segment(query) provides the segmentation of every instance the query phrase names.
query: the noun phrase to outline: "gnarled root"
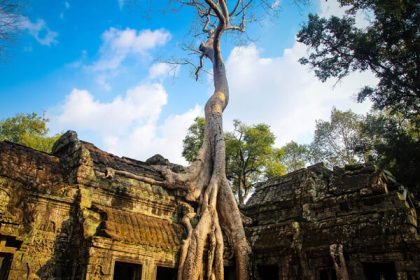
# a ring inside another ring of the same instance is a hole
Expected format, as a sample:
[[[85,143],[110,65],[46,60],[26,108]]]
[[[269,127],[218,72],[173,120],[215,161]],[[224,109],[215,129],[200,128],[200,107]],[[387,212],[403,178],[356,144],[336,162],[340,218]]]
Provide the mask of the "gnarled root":
[[[184,217],[183,221],[189,234],[182,245],[182,250],[179,261],[179,268],[178,279],[190,280],[207,279],[223,279],[223,239],[222,228],[230,241],[235,257],[237,273],[236,277],[241,280],[248,280],[248,260],[251,249],[246,239],[240,213],[227,179],[225,169],[225,146],[222,125],[222,114],[229,101],[229,88],[224,64],[220,46],[221,37],[225,30],[235,29],[240,31],[244,30],[246,4],[241,1],[237,1],[237,5],[233,9],[232,14],[243,14],[242,26],[232,26],[227,1],[207,1],[187,1],[189,5],[197,7],[201,19],[207,19],[203,27],[203,31],[208,34],[207,41],[200,44],[200,65],[197,70],[196,76],[202,67],[204,58],[208,58],[213,66],[214,93],[207,102],[205,108],[205,115],[206,125],[204,131],[204,141],[196,161],[188,168],[186,173],[176,174],[167,168],[162,170],[169,188],[179,188],[187,191],[186,200],[199,202],[199,209],[197,215],[198,223],[194,226],[189,215]],[[203,253],[207,254],[206,268],[203,267]],[[242,2],[242,11],[236,11]]]
[[[178,279],[224,279],[223,258],[224,245],[221,224],[232,243],[231,245],[235,255],[237,278],[243,280],[248,279],[248,265],[250,249],[243,228],[239,210],[227,180],[224,176],[223,178],[214,180],[209,185],[204,195],[198,223],[195,228],[192,228],[188,217],[183,217],[187,222],[188,235],[183,244],[179,261],[179,266]],[[207,259],[206,268],[204,272],[203,263],[205,249],[207,249]]]
[[[235,257],[237,279],[248,280],[248,261],[251,250],[245,235],[240,212],[225,173],[225,151],[224,136],[222,126],[222,113],[227,103],[227,92],[216,91],[206,104],[206,125],[204,135],[204,141],[196,161],[188,168],[186,173],[174,173],[168,168],[163,167],[159,169],[165,177],[168,187],[187,190],[186,200],[197,201],[200,205],[197,215],[198,222],[194,227],[191,222],[192,215],[188,214],[183,218],[183,222],[187,229],[188,234],[182,245],[179,261],[178,280],[199,280],[203,279],[212,280],[224,279],[224,261],[223,256],[224,246],[222,228],[230,241]],[[204,253],[207,260],[204,268]]]

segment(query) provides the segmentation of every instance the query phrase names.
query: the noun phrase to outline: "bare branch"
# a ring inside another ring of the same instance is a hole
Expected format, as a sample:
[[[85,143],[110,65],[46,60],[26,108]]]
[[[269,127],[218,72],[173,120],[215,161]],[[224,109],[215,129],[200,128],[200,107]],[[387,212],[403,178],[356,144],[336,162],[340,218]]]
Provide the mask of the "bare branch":
[[[20,13],[23,6],[22,4],[15,0],[0,0],[0,57],[4,56],[4,50],[8,43],[12,42],[16,33],[19,29],[19,25],[21,21],[21,17]]]
[[[209,9],[207,13],[202,17],[206,17],[206,21],[204,25],[203,26],[202,31],[205,33],[209,33],[210,31],[211,30],[207,29],[210,23],[210,14],[211,10]]]
[[[222,12],[217,4],[212,0],[205,0],[205,1],[214,12],[221,23],[225,24],[225,18]]]
[[[233,10],[230,12],[229,16],[233,16],[236,12],[239,7],[239,6],[242,2],[242,0],[238,0],[236,3],[236,4]]]
[[[241,3],[242,1],[242,6],[240,10],[234,15],[235,17],[241,14],[250,6],[253,1],[254,0],[250,0],[245,4],[243,4],[242,0]]]
[[[200,55],[200,60],[199,65],[196,70],[195,73],[195,79],[198,80],[200,73],[203,68],[204,64],[204,61],[205,55],[203,54]]]
[[[225,24],[228,25],[230,20],[229,19],[229,14],[228,9],[226,4],[226,0],[221,0],[219,1],[221,8],[222,12],[225,19]]]
[[[227,30],[232,30],[241,32],[245,32],[246,26],[246,13],[244,9],[244,12],[242,14],[242,18],[241,22],[239,26],[230,26],[225,29]]]

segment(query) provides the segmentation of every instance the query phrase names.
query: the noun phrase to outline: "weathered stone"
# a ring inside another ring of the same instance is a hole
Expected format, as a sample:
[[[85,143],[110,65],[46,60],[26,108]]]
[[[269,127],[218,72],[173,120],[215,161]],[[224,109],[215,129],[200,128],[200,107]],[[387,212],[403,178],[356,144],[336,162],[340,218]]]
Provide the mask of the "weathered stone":
[[[184,229],[178,222],[179,204],[184,201],[176,192],[138,180],[136,176],[124,176],[128,174],[140,175],[157,181],[163,181],[162,176],[147,163],[116,156],[103,152],[91,144],[78,140],[76,133],[71,131],[64,134],[54,146],[52,155],[35,151],[29,148],[8,142],[0,142],[0,239],[5,240],[0,250],[0,254],[11,260],[9,267],[2,266],[2,270],[8,271],[8,279],[96,279],[112,279],[114,263],[118,261],[141,264],[143,279],[152,279],[157,265],[174,268],[181,241],[184,237]],[[106,169],[115,170],[112,179],[106,176]]]
[[[43,153],[9,142],[0,142],[0,255],[3,259],[1,273],[8,272],[8,279],[113,279],[118,266],[125,265],[140,273],[143,280],[155,279],[158,266],[176,268],[179,250],[186,233],[180,221],[185,212],[192,212],[196,206],[184,201],[184,192],[165,188],[164,179],[154,166],[165,165],[182,173],[183,167],[171,163],[160,155],[156,155],[145,162],[109,154],[86,142],[78,140],[76,132],[68,131],[54,145],[52,154]],[[337,270],[342,280],[348,274],[349,279],[376,279],[371,271],[386,271],[385,279],[420,279],[420,243],[418,233],[417,201],[404,189],[371,165],[348,166],[330,171],[320,163],[281,177],[275,177],[257,185],[255,192],[246,205],[242,207],[247,234],[253,249],[252,279],[333,279]],[[233,253],[225,237],[225,265],[231,266]],[[227,275],[232,276],[234,269],[227,267]]]
[[[254,252],[254,278],[261,279],[396,279],[418,279],[420,272],[420,246],[416,211],[415,206],[401,188],[385,179],[383,174],[372,165],[360,165],[337,168],[332,172],[321,165],[315,165],[280,177],[276,177],[258,185],[255,192],[243,209],[244,213],[252,219],[255,223],[246,230]],[[279,276],[267,278],[263,271],[271,268],[278,269]]]

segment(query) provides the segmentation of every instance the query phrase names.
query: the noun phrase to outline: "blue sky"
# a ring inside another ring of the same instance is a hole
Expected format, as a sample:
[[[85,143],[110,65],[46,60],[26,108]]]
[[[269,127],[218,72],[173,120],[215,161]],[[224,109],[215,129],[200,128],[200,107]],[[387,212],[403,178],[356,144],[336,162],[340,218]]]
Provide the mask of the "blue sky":
[[[120,0],[90,1],[28,0],[22,19],[20,34],[9,47],[7,55],[0,65],[0,119],[10,117],[18,113],[43,112],[49,117],[52,134],[70,129],[78,131],[79,138],[93,143],[106,151],[143,160],[156,153],[160,153],[172,161],[181,163],[182,140],[188,127],[196,116],[202,114],[204,104],[212,90],[211,76],[204,74],[197,83],[191,76],[191,69],[187,66],[176,67],[164,62],[176,58],[187,57],[181,46],[189,42],[199,44],[191,39],[190,27],[194,22],[194,10],[187,8],[174,10],[164,1],[125,1]],[[359,88],[367,84],[374,84],[375,80],[371,74],[356,74],[335,85],[335,81],[320,83],[307,68],[298,64],[297,59],[306,53],[306,48],[294,42],[296,33],[309,12],[317,12],[322,15],[343,14],[335,1],[314,0],[310,5],[297,7],[292,0],[282,0],[280,4],[281,10],[277,17],[263,20],[257,24],[249,27],[248,34],[252,41],[225,40],[223,46],[231,92],[231,102],[225,112],[225,130],[232,129],[232,119],[239,119],[248,124],[268,123],[276,135],[278,147],[292,139],[304,144],[311,141],[316,119],[327,119],[333,106],[343,110],[350,109],[363,114],[369,109],[369,104],[357,104],[354,97]]]

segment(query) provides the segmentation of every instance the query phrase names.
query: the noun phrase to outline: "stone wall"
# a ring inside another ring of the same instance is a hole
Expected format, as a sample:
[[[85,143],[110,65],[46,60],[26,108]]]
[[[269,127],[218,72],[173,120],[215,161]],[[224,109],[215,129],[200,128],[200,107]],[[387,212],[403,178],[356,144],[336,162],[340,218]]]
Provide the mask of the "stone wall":
[[[56,144],[51,155],[35,151],[29,148],[8,142],[0,142],[0,255],[4,274],[8,265],[8,279],[112,279],[116,263],[139,265],[142,279],[154,279],[158,266],[175,268],[178,249],[185,233],[179,222],[179,216],[184,212],[193,209],[182,200],[182,194],[165,189],[161,183],[163,179],[148,163],[119,157],[103,152],[91,144],[78,140],[75,132],[67,132]]]
[[[255,192],[243,209],[244,213],[252,219],[252,226],[248,227],[248,235],[253,249],[254,275],[257,279],[336,279],[336,265],[345,265],[350,279],[408,279],[420,279],[420,245],[418,233],[416,209],[406,191],[372,166],[349,166],[345,168],[337,168],[331,171],[319,164],[279,177],[273,178],[257,186]],[[274,271],[269,278],[264,273],[268,268]],[[384,273],[383,278],[377,275],[372,273]],[[378,272],[369,272],[373,269]]]
[[[182,167],[170,163],[158,155],[145,162],[114,156],[78,139],[76,133],[69,131],[55,145],[51,155],[9,142],[0,142],[0,279],[112,279],[115,274],[121,279],[175,279],[178,252],[186,231],[179,221],[186,211],[195,211],[194,206],[184,200],[182,191],[165,189],[161,174],[152,167],[156,164],[165,165],[177,171],[182,171]],[[280,177],[276,177],[258,185],[254,193],[242,211],[248,217],[246,231],[253,249],[251,279],[261,280],[294,279],[322,280],[345,279],[375,280],[380,279],[420,279],[420,243],[418,233],[418,220],[413,197],[389,177],[372,166],[351,166],[331,171],[318,164]],[[234,268],[227,240],[225,240],[226,279],[234,279]]]

